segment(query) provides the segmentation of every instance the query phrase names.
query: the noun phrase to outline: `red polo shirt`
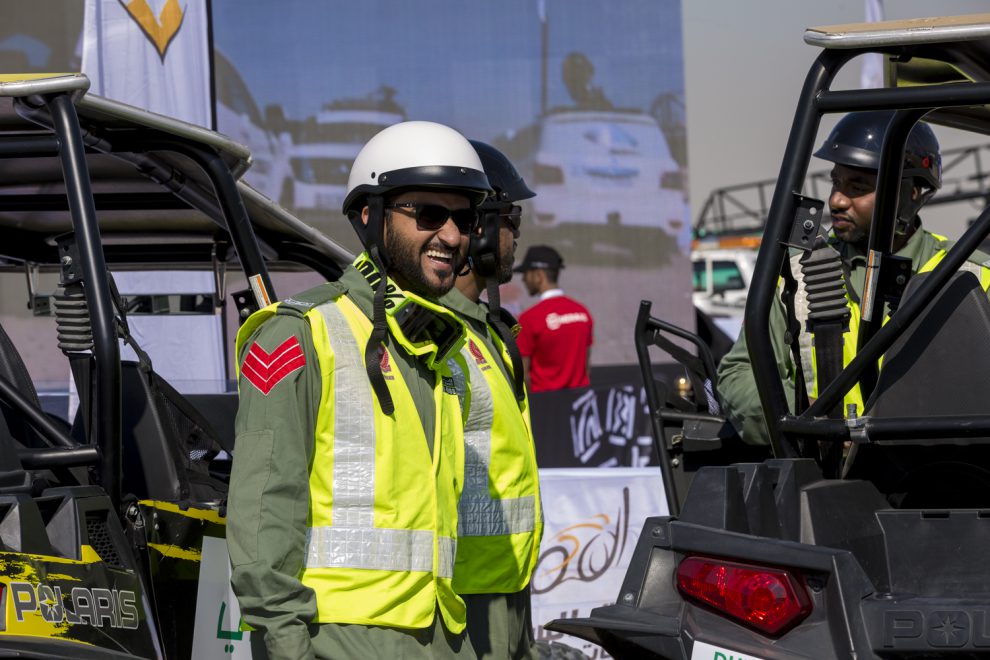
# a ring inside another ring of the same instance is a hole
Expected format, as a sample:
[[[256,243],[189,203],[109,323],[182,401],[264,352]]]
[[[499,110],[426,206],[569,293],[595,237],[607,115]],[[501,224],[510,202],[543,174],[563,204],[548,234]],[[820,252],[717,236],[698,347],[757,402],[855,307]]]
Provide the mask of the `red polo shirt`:
[[[518,346],[522,355],[530,358],[530,391],[535,392],[588,386],[587,363],[588,352],[593,342],[593,320],[586,308],[557,289],[545,292],[539,302],[522,313],[519,319],[521,331],[517,339]]]

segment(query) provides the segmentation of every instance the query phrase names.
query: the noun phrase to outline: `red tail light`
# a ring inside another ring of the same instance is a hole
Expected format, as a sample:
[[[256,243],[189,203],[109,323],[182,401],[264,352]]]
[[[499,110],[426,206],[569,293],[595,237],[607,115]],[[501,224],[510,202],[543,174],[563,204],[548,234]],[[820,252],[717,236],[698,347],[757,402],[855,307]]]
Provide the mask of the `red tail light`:
[[[701,557],[689,557],[682,561],[677,570],[678,585],[683,594],[692,599],[699,601],[768,635],[779,635],[796,625],[811,613],[812,603],[805,588],[789,571]]]

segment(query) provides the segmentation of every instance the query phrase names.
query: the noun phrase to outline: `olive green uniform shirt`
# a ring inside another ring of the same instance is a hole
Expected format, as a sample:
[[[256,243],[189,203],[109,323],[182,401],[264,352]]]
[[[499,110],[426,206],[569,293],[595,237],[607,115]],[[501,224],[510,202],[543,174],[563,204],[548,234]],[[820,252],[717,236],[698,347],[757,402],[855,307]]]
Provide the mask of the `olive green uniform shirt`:
[[[724,356],[718,368],[718,390],[727,414],[744,441],[750,444],[768,445],[770,441],[743,331],[730,351]],[[784,306],[778,295],[774,300],[770,312],[770,338],[775,355],[779,378],[783,381],[790,411],[794,411],[795,366],[789,346],[785,343],[786,315]],[[912,272],[916,273],[940,250],[950,248],[951,242],[941,240],[919,226],[896,256],[912,259]],[[865,279],[867,258],[853,245],[831,237],[829,243],[838,251],[847,267],[847,289],[853,292],[857,300],[861,299]],[[976,252],[969,259],[979,264],[987,259],[987,255]]]
[[[245,622],[257,631],[251,635],[255,656],[294,660],[310,658],[472,658],[476,657],[465,635],[451,635],[436,616],[432,629],[410,630],[371,626],[311,623],[317,614],[316,595],[299,580],[304,564],[309,512],[309,474],[313,453],[322,374],[308,323],[302,316],[306,308],[345,294],[370,318],[374,293],[362,275],[350,266],[338,282],[321,285],[282,304],[279,313],[260,326],[244,345],[239,363],[255,342],[268,353],[292,336],[299,340],[307,365],[286,377],[265,395],[242,376],[239,385],[240,402],[236,422],[236,440],[228,503],[227,537],[232,567],[232,582]],[[419,411],[419,418],[408,422],[421,424],[431,446],[436,415],[434,396],[435,376],[427,367],[388,338],[386,342]],[[298,309],[298,313],[287,313],[282,307]]]
[[[484,594],[462,595],[467,607],[467,627],[469,637],[479,659],[496,660],[538,657],[533,645],[530,590],[528,586],[521,591],[511,594]],[[485,344],[495,359],[504,377],[512,384],[509,367],[505,364],[500,346],[495,344],[493,332],[487,322],[487,305],[471,301],[455,288],[440,299],[441,304],[455,312]]]

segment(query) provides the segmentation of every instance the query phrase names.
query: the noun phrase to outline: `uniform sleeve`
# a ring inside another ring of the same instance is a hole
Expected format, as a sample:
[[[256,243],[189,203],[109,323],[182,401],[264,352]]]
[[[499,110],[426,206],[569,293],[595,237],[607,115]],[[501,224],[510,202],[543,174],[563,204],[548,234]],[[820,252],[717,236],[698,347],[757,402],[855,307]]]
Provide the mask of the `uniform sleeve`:
[[[745,442],[749,444],[760,445],[770,444],[770,439],[756,385],[744,332],[740,332],[739,337],[729,352],[723,358],[718,367],[718,390],[730,420]],[[770,333],[779,375],[783,382],[789,409],[794,410],[794,367],[789,348],[785,343],[786,319],[784,307],[779,298],[775,298],[770,314]]]
[[[313,658],[308,626],[317,614],[315,594],[300,582],[307,536],[309,466],[314,444],[315,420],[320,400],[320,368],[305,319],[276,315],[257,329],[240,350],[239,408],[236,420],[236,440],[228,500],[227,536],[232,568],[232,584],[239,601],[245,622],[264,635],[270,659]]]
[[[527,311],[522,314],[519,319],[520,331],[516,339],[517,345],[522,356],[528,357],[532,356],[535,350],[537,328],[535,327],[536,321],[533,314]]]

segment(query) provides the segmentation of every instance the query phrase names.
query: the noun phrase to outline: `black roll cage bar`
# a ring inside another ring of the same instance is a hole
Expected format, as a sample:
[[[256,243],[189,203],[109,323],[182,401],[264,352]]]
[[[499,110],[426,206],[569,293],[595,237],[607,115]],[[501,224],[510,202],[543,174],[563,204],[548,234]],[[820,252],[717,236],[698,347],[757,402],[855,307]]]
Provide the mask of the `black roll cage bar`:
[[[886,324],[882,324],[884,297],[882,289],[875,294],[873,321],[861,321],[857,356],[801,415],[790,414],[782,381],[779,377],[770,338],[769,317],[779,277],[789,265],[787,244],[798,207],[798,195],[807,171],[822,114],[874,110],[896,110],[882,149],[873,222],[869,239],[869,250],[891,255],[904,144],[911,129],[929,110],[990,104],[990,83],[980,82],[883,89],[828,91],[837,72],[855,56],[877,52],[911,58],[912,46],[889,48],[826,49],[817,57],[806,77],[786,147],[746,305],[744,325],[753,371],[775,456],[792,459],[800,456],[799,438],[841,442],[854,437],[874,440],[959,437],[963,427],[967,437],[990,435],[990,415],[960,417],[861,419],[854,434],[844,419],[824,419],[858,381],[866,401],[877,383],[877,361],[944,286],[990,232],[990,207],[984,210],[910,298],[904,301]]]
[[[51,447],[17,450],[23,465],[28,469],[97,465],[102,486],[118,510],[121,502],[121,378],[119,346],[107,269],[85,153],[103,152],[131,164],[143,175],[170,190],[170,194],[209,217],[229,234],[246,276],[259,278],[270,300],[257,300],[259,307],[276,300],[268,270],[234,177],[218,150],[190,139],[151,128],[119,128],[103,131],[82,128],[75,106],[76,95],[71,91],[54,92],[13,98],[14,108],[21,117],[54,133],[50,136],[21,136],[0,140],[0,158],[57,156],[60,160],[74,235],[78,246],[79,262],[93,331],[95,370],[95,412],[89,444],[78,444],[57,427],[9,382],[0,378],[0,397],[18,411]],[[168,169],[146,153],[151,151],[172,151],[186,156],[204,171],[215,192],[215,199],[189,186],[169,186]],[[299,248],[297,256],[304,262],[317,263],[315,251]],[[26,196],[7,200],[4,209],[15,207],[18,198],[30,209],[33,202]],[[104,199],[112,206],[115,200],[126,204],[127,195],[104,195]],[[42,203],[55,204],[47,196]]]

